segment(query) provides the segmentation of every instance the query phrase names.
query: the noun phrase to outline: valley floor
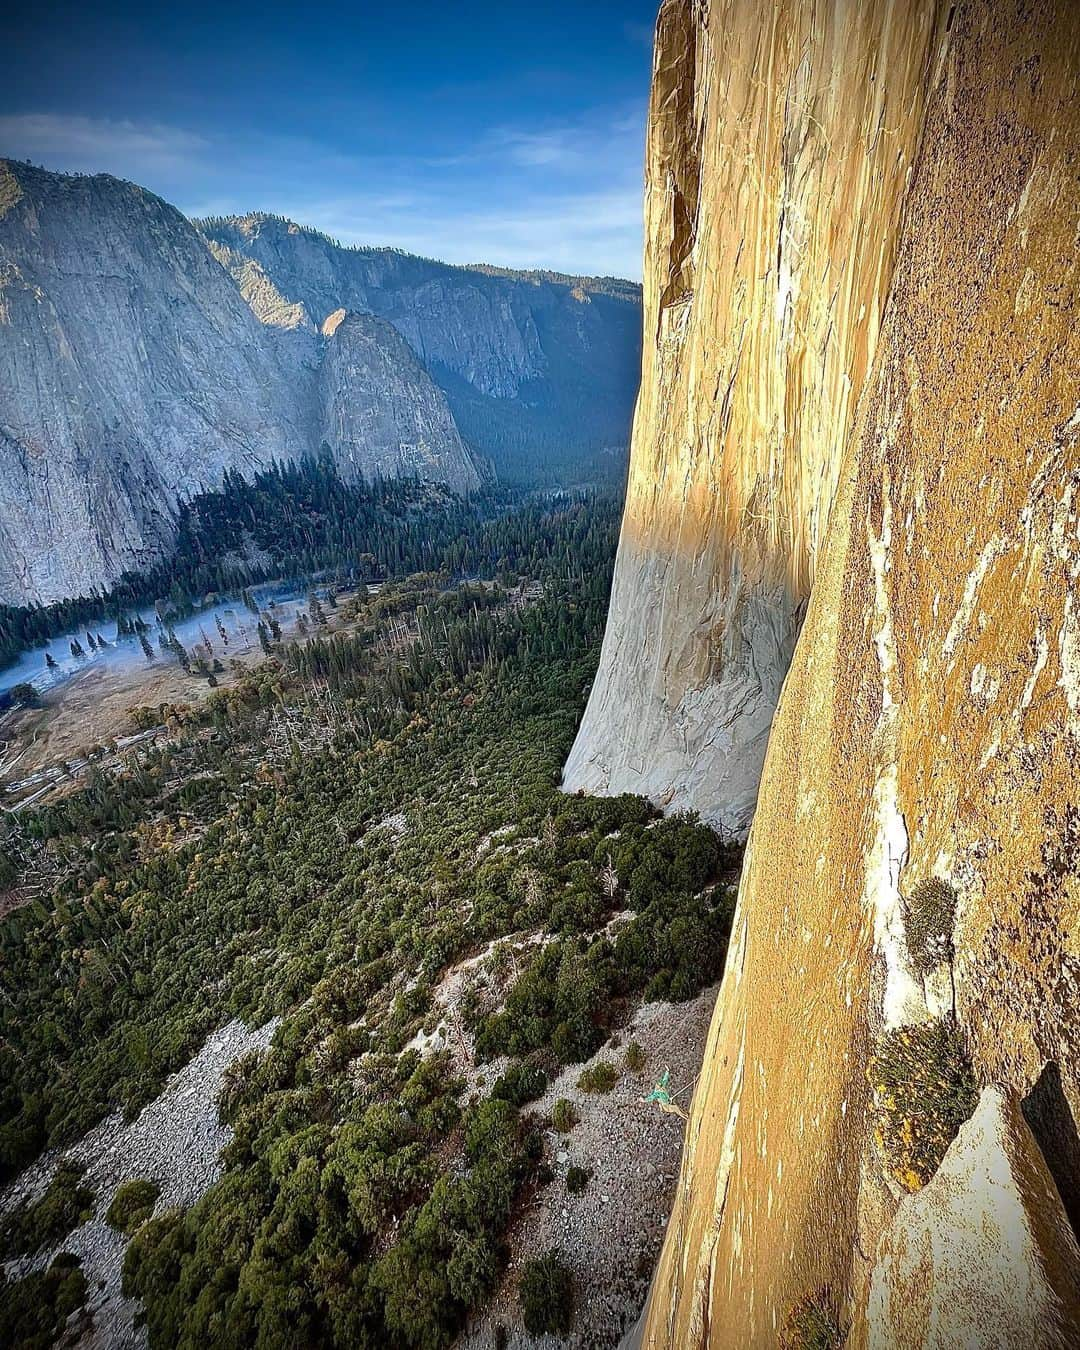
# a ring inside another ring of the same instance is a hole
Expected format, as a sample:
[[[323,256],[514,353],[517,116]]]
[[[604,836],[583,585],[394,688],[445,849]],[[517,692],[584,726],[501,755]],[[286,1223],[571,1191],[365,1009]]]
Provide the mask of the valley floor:
[[[17,708],[0,715],[0,786],[10,806],[35,795],[46,772],[66,776],[69,765],[81,774],[92,752],[131,735],[133,708],[202,703],[214,691],[203,677],[185,672],[174,655],[156,649],[150,662],[139,654],[125,661],[93,663],[48,691],[38,706]],[[229,646],[216,649],[226,659],[216,677],[216,688],[230,688],[250,667],[264,660],[253,618],[238,604],[241,622],[228,621]],[[306,616],[306,605],[296,602],[276,608],[284,642],[304,639],[297,623]],[[341,591],[337,608],[326,613],[326,634],[355,632],[357,617],[346,618],[346,607],[356,593]],[[204,622],[217,637],[211,618]]]
[[[503,582],[452,586],[434,575],[402,577],[322,624],[313,605],[307,642],[276,642],[268,658],[179,703],[137,708],[123,732],[150,736],[98,759],[22,811],[0,817],[0,877],[21,902],[0,919],[0,1176],[19,1178],[0,1204],[0,1342],[43,1348],[68,1334],[94,1346],[130,1344],[134,1310],[150,1350],[304,1344],[335,1350],[441,1350],[454,1344],[524,1344],[553,1329],[583,1350],[613,1347],[639,1313],[672,1198],[683,1122],[642,1101],[667,1068],[678,1104],[688,1105],[726,952],[739,854],[693,818],[663,818],[646,800],[562,794],[557,780],[596,666],[617,516],[587,503],[555,503],[549,516],[500,519]],[[529,1296],[539,1271],[555,1271],[561,1294],[550,1303]]]

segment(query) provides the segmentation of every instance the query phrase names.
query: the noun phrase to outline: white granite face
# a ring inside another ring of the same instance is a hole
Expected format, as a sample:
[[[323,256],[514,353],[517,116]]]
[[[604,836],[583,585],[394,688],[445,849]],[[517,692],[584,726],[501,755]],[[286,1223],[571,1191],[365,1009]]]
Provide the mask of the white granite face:
[[[526,381],[551,376],[552,361],[607,360],[615,332],[637,331],[637,287],[608,282],[594,304],[588,283],[451,267],[387,250],[348,250],[315,233],[266,216],[196,226],[153,193],[107,176],[67,176],[0,160],[0,602],[26,603],[85,593],[160,558],[173,540],[178,501],[219,484],[225,468],[248,472],[329,446],[345,477],[414,474],[464,492],[479,485],[479,474],[437,379],[463,381],[485,398],[515,399]],[[620,346],[613,362],[632,382],[633,366]]]

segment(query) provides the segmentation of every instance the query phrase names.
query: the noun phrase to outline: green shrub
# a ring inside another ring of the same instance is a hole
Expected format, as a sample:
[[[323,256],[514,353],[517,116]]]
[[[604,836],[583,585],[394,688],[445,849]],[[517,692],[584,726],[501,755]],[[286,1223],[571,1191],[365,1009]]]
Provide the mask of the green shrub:
[[[7,1350],[45,1350],[55,1342],[70,1315],[85,1304],[87,1285],[77,1257],[68,1252],[58,1254],[46,1271],[32,1273],[19,1280],[6,1280],[0,1275],[0,1344]]]
[[[84,1168],[76,1163],[65,1161],[60,1163],[52,1180],[40,1199],[32,1203],[24,1202],[9,1215],[0,1230],[0,1254],[8,1256],[33,1253],[55,1244],[92,1216],[95,1197],[93,1191],[80,1183]]]
[[[151,1216],[161,1189],[153,1182],[142,1179],[123,1183],[117,1190],[106,1214],[106,1222],[116,1230],[129,1236]]]
[[[573,1323],[574,1299],[573,1273],[560,1259],[557,1253],[552,1251],[540,1258],[528,1261],[524,1266],[519,1289],[520,1300],[525,1328],[533,1335],[550,1334],[566,1336],[570,1331]]]
[[[586,1092],[606,1094],[610,1092],[618,1081],[619,1073],[614,1065],[606,1061],[599,1061],[584,1070],[578,1078],[578,1087]]]
[[[492,1098],[507,1101],[518,1108],[542,1096],[547,1086],[547,1076],[543,1069],[533,1058],[526,1061],[512,1063],[505,1073],[494,1083],[490,1094]]]
[[[799,1302],[789,1313],[781,1330],[780,1339],[780,1350],[839,1350],[843,1343],[843,1336],[830,1309],[828,1290],[821,1290]]]
[[[552,1127],[560,1133],[569,1133],[579,1120],[579,1115],[573,1103],[568,1098],[558,1098],[555,1103],[552,1112]]]
[[[568,1170],[566,1178],[566,1190],[572,1194],[579,1194],[585,1191],[591,1178],[591,1171],[578,1165],[572,1165]]]
[[[916,1192],[934,1175],[961,1125],[972,1115],[977,1101],[977,1087],[964,1040],[956,1023],[951,1018],[929,1023],[902,1026],[884,1035],[871,1059],[868,1074],[874,1090],[875,1136],[892,1177],[905,1189]]]
[[[957,897],[955,889],[948,883],[936,877],[929,877],[919,882],[903,902],[903,913],[907,946],[916,973],[923,978],[939,965],[952,960],[954,953],[953,938]]]
[[[636,1040],[632,1040],[625,1051],[624,1063],[628,1071],[635,1074],[640,1074],[645,1067],[646,1057],[644,1050]]]

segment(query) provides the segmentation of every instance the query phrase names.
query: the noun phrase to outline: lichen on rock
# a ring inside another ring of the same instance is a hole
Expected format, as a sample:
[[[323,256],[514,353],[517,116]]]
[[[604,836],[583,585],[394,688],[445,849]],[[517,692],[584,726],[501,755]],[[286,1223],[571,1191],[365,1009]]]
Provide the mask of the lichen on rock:
[[[666,0],[659,25],[648,155],[645,359],[626,512],[600,673],[567,772],[568,786],[642,791],[740,830],[747,823],[764,759],[728,959],[686,1137],[680,1188],[639,1339],[644,1347],[770,1345],[807,1291],[829,1288],[848,1345],[971,1345],[1080,1343],[1077,1249],[1068,1219],[1080,1213],[1075,1121],[1080,1117],[1080,834],[1074,806],[1080,735],[1076,584],[1080,574],[1080,257],[1075,246],[1080,207],[1080,25],[1068,0],[840,3]],[[954,1011],[975,1081],[986,1089],[970,1122],[955,1111],[906,1197],[876,1143],[872,1054],[900,1027],[931,1027]],[[908,925],[913,887],[930,876],[950,877],[957,890],[944,988]],[[987,1263],[966,1240],[964,1216],[980,1211],[983,1163],[1015,1202]],[[926,1247],[931,1226],[958,1260]]]

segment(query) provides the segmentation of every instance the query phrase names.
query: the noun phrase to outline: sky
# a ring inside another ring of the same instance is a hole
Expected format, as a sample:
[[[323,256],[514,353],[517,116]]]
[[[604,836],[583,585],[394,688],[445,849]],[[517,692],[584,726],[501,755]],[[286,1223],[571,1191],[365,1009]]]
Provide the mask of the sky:
[[[335,4],[93,3],[14,0],[5,25],[5,77],[0,93],[0,154],[66,171],[109,172],[146,186],[192,216],[267,210],[316,227],[347,243],[389,245],[454,262],[480,262],[640,278],[643,141],[657,0],[537,4],[460,0]]]

